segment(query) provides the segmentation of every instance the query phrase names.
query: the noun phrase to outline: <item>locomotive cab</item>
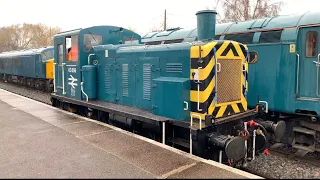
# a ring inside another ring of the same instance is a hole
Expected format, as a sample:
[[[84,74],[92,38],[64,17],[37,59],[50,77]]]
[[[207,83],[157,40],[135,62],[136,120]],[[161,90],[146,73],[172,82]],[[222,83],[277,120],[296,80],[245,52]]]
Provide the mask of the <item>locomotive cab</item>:
[[[92,57],[93,51],[93,47],[98,45],[105,44],[139,43],[141,39],[139,35],[135,33],[120,27],[110,26],[96,26],[83,29],[78,29],[57,34],[54,37],[54,73],[55,71],[54,78],[54,92],[63,96],[80,100],[92,99],[96,99],[96,93],[94,88],[97,86],[96,81],[95,70],[97,63],[96,57]],[[86,82],[82,81],[86,78]],[[91,92],[88,94],[84,92]]]

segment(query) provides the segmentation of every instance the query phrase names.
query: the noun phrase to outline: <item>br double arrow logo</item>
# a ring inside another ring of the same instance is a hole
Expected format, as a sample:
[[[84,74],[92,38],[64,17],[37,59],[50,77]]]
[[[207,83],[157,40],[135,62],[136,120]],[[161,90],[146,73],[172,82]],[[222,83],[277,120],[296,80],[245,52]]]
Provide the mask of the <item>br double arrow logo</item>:
[[[68,77],[68,84],[72,86],[72,88],[76,88],[74,87],[77,86],[77,82],[76,84],[77,80],[78,79],[74,78],[71,74],[69,79]]]

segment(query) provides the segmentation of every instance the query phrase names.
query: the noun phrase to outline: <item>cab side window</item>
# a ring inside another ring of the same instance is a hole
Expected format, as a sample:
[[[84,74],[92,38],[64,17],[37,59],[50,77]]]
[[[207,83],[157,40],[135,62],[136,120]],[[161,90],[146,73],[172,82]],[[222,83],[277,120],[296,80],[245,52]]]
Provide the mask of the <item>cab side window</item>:
[[[90,51],[90,50],[92,47],[93,46],[101,45],[102,43],[102,37],[101,35],[89,34],[85,34],[84,37],[84,48],[86,52]]]
[[[42,60],[43,61],[44,61],[48,60],[52,58],[52,51],[48,50],[46,51],[45,51],[41,54]]]
[[[309,57],[316,57],[318,53],[317,51],[318,41],[318,33],[314,31],[311,31],[306,34],[306,56]]]
[[[66,47],[66,54],[67,58],[66,56],[67,61],[76,62],[78,61],[78,35],[74,35],[72,36],[66,37],[65,41]]]
[[[64,45],[60,44],[58,46],[58,64],[61,64],[63,61],[63,46]]]

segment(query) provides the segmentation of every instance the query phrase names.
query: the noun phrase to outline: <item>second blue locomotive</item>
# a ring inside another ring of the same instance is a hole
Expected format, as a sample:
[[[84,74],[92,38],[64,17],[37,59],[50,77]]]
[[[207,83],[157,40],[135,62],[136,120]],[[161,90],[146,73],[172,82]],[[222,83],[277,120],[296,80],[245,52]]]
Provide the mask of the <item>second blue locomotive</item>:
[[[12,82],[38,89],[39,90],[45,90],[52,93],[53,87],[53,47],[44,47],[42,48],[18,51],[4,52],[0,54],[0,78],[7,82]]]

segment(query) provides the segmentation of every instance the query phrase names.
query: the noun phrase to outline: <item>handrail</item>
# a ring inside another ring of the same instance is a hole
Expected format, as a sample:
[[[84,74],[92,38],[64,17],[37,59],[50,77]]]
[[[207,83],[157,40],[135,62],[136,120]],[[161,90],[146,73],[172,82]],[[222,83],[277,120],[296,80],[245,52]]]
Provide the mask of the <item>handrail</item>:
[[[64,65],[67,63],[62,63],[61,68],[62,66],[62,78],[63,90],[63,94],[66,94],[65,89],[64,75]]]
[[[300,66],[299,68],[300,64],[300,55],[298,54],[296,54],[297,58],[297,70],[296,75],[297,73],[296,80],[296,98],[298,95],[299,81],[299,70]]]
[[[316,85],[316,94],[319,98],[319,64],[320,66],[319,58],[320,54],[318,54],[318,59],[316,60],[318,60],[316,65],[317,69],[317,73],[316,80],[317,78]]]
[[[81,82],[81,91],[86,97],[86,102],[88,102],[88,95],[84,92],[83,87],[84,82]]]
[[[54,93],[56,93],[56,83],[55,78],[56,80],[55,73],[55,67],[57,63],[53,63],[53,79],[54,83],[53,81],[54,89]]]
[[[199,77],[197,83],[197,92],[198,100],[197,105],[197,109],[200,113],[202,110],[201,108],[200,110],[200,79],[199,81],[200,77]],[[200,70],[199,69],[203,68],[202,67],[198,67],[198,72],[199,74],[197,75],[200,76]]]
[[[268,113],[268,102],[266,101],[259,101],[259,103],[265,103],[266,105],[266,111],[264,112]]]

